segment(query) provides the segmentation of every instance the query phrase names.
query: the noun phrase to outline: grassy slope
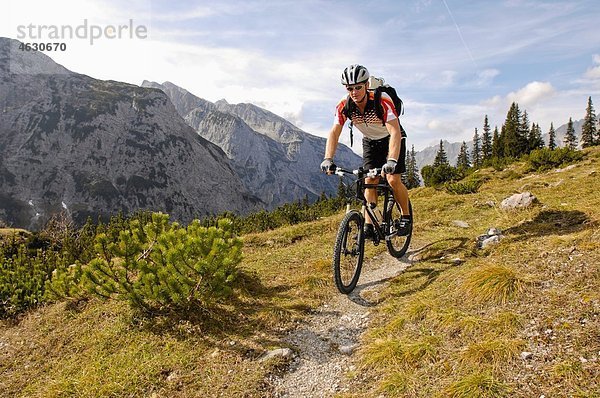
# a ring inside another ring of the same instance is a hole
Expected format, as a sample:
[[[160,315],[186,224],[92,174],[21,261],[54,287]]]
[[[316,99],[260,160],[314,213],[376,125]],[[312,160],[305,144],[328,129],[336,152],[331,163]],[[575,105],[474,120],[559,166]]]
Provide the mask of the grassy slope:
[[[420,260],[389,286],[386,303],[379,309],[376,324],[365,339],[360,361],[367,376],[363,379],[361,397],[375,395],[417,397],[538,397],[542,395],[556,397],[600,397],[600,391],[600,207],[599,150],[595,149],[577,167],[558,173],[554,171],[523,176],[523,164],[501,172],[481,171],[493,178],[477,194],[454,196],[423,188],[412,193],[417,214],[416,235],[426,245],[417,249],[415,256]],[[531,191],[540,200],[540,205],[527,210],[505,212],[485,204],[489,200],[497,203],[514,192]],[[498,245],[485,251],[475,249],[475,238],[489,227],[499,227],[507,237]],[[453,225],[453,220],[465,220],[472,227],[464,229]],[[520,357],[525,351],[532,354],[527,360]],[[452,261],[458,257],[464,262],[458,266]]]
[[[492,178],[474,195],[455,196],[423,187],[411,193],[416,215],[414,255],[418,260],[386,290],[386,300],[375,313],[375,322],[357,356],[361,371],[348,376],[358,381],[357,395],[487,397],[518,396],[564,396],[597,397],[600,348],[599,237],[600,201],[597,171],[600,160],[600,151],[596,150],[572,170],[524,176],[519,165],[503,172],[481,171]],[[124,303],[89,302],[51,305],[25,315],[18,323],[0,323],[0,396],[54,397],[139,396],[176,397],[209,396],[266,396],[265,376],[279,366],[276,362],[260,363],[256,359],[266,350],[280,346],[279,336],[335,292],[330,279],[330,255],[340,215],[319,221],[244,237],[243,288],[236,300],[202,314],[197,320],[157,319],[152,322],[136,317]],[[484,203],[491,200],[498,203],[511,193],[528,189],[538,197],[542,205],[529,210],[507,213]],[[502,229],[507,236],[500,244],[484,252],[474,249],[474,239],[492,226]],[[453,220],[464,220],[472,226],[466,229],[454,226]],[[531,359],[521,360],[522,351],[532,352]],[[369,247],[368,257],[383,249]],[[464,261],[455,266],[454,258]]]

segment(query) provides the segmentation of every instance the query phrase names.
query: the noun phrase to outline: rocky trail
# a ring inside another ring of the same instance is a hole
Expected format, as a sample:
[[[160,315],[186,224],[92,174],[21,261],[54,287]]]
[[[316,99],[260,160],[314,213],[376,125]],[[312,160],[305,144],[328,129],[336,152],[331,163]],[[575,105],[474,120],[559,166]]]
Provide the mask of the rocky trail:
[[[366,262],[363,267],[359,282],[355,290],[349,295],[338,294],[313,312],[304,323],[284,337],[283,341],[294,349],[288,368],[280,375],[273,375],[269,382],[273,387],[275,397],[287,398],[302,397],[329,397],[341,392],[349,391],[348,378],[344,375],[355,370],[352,356],[359,347],[361,335],[366,331],[370,319],[371,309],[381,302],[380,294],[387,282],[404,271],[411,263],[406,256],[399,260],[392,257],[387,253],[383,253]]]

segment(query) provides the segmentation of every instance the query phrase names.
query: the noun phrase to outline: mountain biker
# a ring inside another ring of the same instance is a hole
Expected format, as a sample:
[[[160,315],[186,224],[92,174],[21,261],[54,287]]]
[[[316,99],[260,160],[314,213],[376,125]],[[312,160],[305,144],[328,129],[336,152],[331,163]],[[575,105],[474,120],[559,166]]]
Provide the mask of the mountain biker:
[[[405,133],[399,122],[397,112],[389,95],[383,92],[380,99],[383,110],[383,120],[378,117],[375,110],[374,92],[368,90],[370,73],[363,65],[353,64],[344,69],[341,79],[341,83],[346,86],[348,93],[336,106],[335,119],[327,140],[324,159],[320,166],[323,172],[330,174],[335,173],[336,166],[333,161],[340,135],[347,119],[343,111],[347,101],[351,101],[349,109],[349,118],[355,127],[359,129],[363,135],[363,165],[364,169],[382,168],[382,173],[387,179],[402,210],[403,215],[398,228],[398,235],[408,235],[412,221],[409,215],[408,191],[401,180],[401,174],[406,171],[405,162],[406,147],[405,142]],[[365,238],[373,240],[375,233],[371,218],[367,215],[365,222]],[[365,197],[369,203],[377,203],[377,189],[368,187],[365,191]],[[379,176],[365,179],[365,184],[376,184],[380,181]]]

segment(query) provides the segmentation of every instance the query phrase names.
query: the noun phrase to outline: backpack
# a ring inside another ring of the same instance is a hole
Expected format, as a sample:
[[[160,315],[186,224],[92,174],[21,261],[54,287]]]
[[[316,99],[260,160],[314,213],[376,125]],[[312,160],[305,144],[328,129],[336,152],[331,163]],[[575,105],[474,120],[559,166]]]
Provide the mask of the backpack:
[[[403,101],[398,96],[395,89],[389,85],[384,83],[384,79],[371,76],[369,79],[369,91],[374,91],[375,112],[377,117],[382,120],[382,125],[386,125],[383,121],[383,107],[380,100],[382,92],[384,92],[390,96],[394,105],[396,112],[399,116],[404,114]],[[357,105],[348,96],[342,112],[346,118],[350,118],[349,116]],[[350,143],[353,147],[353,123],[351,119],[349,129],[350,127]],[[400,126],[402,136],[406,136],[404,129]]]

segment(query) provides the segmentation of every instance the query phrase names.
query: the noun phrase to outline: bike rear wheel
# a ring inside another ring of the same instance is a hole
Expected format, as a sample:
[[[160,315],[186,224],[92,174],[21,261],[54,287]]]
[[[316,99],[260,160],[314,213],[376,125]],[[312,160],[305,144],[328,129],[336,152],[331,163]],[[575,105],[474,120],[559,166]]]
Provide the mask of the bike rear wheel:
[[[388,226],[386,233],[391,236],[386,241],[388,251],[393,257],[398,258],[402,257],[408,249],[411,241],[413,224],[411,222],[409,233],[405,236],[401,236],[396,233],[402,214],[401,206],[390,196],[384,218]],[[412,218],[413,213],[412,209],[412,205],[409,200],[409,207],[410,217]]]
[[[341,293],[348,294],[354,290],[358,281],[360,275],[364,254],[364,235],[363,228],[364,220],[361,214],[357,210],[352,210],[346,214],[339,227],[334,248],[333,265],[333,273],[335,285]]]

